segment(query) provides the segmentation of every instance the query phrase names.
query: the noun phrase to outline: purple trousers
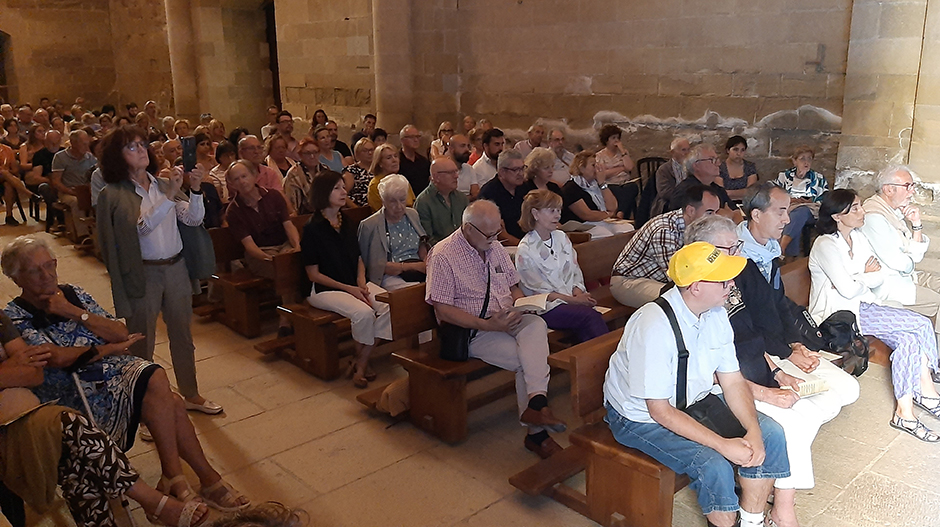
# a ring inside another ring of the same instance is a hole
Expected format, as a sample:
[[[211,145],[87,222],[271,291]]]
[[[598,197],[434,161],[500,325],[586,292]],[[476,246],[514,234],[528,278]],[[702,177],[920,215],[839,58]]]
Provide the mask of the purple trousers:
[[[607,333],[609,330],[600,313],[589,306],[565,304],[561,304],[551,310],[541,315],[550,329],[561,330],[569,330],[573,332],[578,343],[586,341]]]

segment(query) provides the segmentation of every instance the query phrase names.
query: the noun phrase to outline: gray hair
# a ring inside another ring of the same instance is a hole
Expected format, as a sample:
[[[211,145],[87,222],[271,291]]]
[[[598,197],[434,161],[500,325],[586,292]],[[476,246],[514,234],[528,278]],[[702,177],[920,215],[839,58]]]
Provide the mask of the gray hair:
[[[542,124],[538,123],[534,123],[528,128],[527,133],[529,133],[533,131],[537,128],[540,127],[544,130],[544,126]]]
[[[728,218],[716,214],[714,215],[706,215],[696,220],[687,226],[684,233],[684,244],[687,245],[695,242],[702,241],[715,245],[716,238],[719,233],[729,232],[736,235],[736,226],[734,222]]]
[[[748,189],[742,203],[742,209],[746,219],[751,220],[753,210],[759,210],[764,212],[769,208],[772,194],[775,190],[786,193],[786,190],[776,184],[772,181],[765,181]]]
[[[81,129],[71,130],[68,136],[70,142],[75,140],[81,137],[88,137],[88,134],[83,130]]]
[[[696,145],[691,149],[690,153],[684,162],[684,168],[687,174],[692,174],[694,166],[697,161],[706,157],[704,154],[708,149],[713,152],[717,152],[713,145],[706,143],[701,143]]]
[[[407,178],[400,174],[390,174],[383,177],[377,185],[377,190],[383,202],[388,198],[397,197],[407,197],[409,185]]]
[[[470,223],[476,223],[485,216],[486,210],[487,208],[494,209],[498,212],[498,206],[492,201],[484,199],[478,199],[470,203],[464,210],[461,219],[463,225]]]
[[[416,126],[412,124],[405,124],[401,129],[399,133],[400,136],[403,136],[409,128],[413,128],[417,130],[418,130]]]
[[[22,271],[25,259],[39,249],[45,249],[51,256],[55,257],[55,254],[50,244],[44,238],[31,235],[24,235],[16,238],[4,248],[0,257],[0,264],[3,274],[14,280]]]
[[[523,154],[519,151],[514,149],[504,149],[499,155],[497,161],[497,169],[501,170],[507,166],[510,161],[519,160],[524,162],[524,158]]]
[[[876,177],[877,193],[881,194],[883,191],[883,187],[888,184],[894,183],[896,179],[895,175],[900,172],[906,172],[912,175],[913,180],[913,173],[910,168],[906,165],[892,164],[879,171]]]
[[[680,143],[680,142],[684,141],[686,142],[690,142],[688,138],[682,136],[678,136],[674,138],[670,144],[670,149],[671,151],[675,150]]]

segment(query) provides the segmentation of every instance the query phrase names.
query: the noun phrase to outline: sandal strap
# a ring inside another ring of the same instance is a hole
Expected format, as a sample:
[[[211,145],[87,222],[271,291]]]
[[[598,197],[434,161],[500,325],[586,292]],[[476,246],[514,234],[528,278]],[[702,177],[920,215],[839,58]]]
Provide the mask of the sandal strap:
[[[155,518],[159,517],[169,500],[169,495],[163,495],[160,501],[154,511],[152,516]]]
[[[177,524],[178,527],[192,527],[193,525],[192,519],[201,504],[200,502],[190,501],[186,502],[180,514]],[[205,517],[203,514],[203,521]]]
[[[940,441],[940,436],[933,432],[917,419],[911,420],[904,419],[897,415],[897,420],[894,424],[896,428],[901,428],[920,440],[927,442],[936,442]]]

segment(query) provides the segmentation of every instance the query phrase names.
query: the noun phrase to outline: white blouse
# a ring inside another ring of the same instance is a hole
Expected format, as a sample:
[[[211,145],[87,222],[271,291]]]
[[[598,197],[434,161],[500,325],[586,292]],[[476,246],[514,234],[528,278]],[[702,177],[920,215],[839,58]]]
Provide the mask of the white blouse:
[[[811,250],[808,264],[811,277],[810,299],[808,308],[817,323],[821,323],[832,313],[839,310],[849,310],[858,317],[860,302],[883,304],[885,299],[874,292],[884,281],[884,271],[864,272],[866,262],[874,254],[866,237],[856,229],[850,233],[852,244],[851,256],[849,245],[839,233],[822,235],[816,239]]]
[[[544,242],[534,229],[524,236],[517,247],[515,262],[520,279],[519,286],[526,296],[555,293],[571,296],[575,286],[586,292],[582,271],[577,262],[577,256],[568,237],[563,231],[558,230],[552,231],[550,240]],[[550,310],[565,302],[559,299],[547,304],[546,308]]]

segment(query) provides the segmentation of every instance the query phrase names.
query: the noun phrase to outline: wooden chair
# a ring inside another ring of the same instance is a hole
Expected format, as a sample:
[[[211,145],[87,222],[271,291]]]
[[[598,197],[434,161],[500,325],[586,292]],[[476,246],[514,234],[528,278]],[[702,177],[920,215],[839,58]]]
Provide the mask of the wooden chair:
[[[622,335],[622,329],[548,356],[551,367],[570,371],[573,413],[581,418],[584,424],[569,434],[570,447],[510,477],[508,482],[529,495],[546,495],[604,526],[668,527],[672,525],[673,494],[690,483],[688,477],[676,473],[640,451],[619,444],[602,418],[605,414],[603,386],[609,361]],[[586,489],[583,493],[563,482],[582,471],[586,473]]]
[[[652,205],[655,200],[657,194],[655,182],[655,173],[661,165],[667,162],[667,159],[659,157],[647,157],[639,160],[636,165],[639,176],[641,190],[635,218],[635,227],[638,229],[649,220]]]

